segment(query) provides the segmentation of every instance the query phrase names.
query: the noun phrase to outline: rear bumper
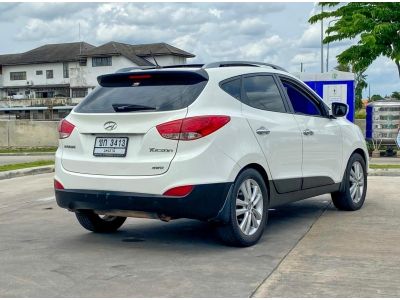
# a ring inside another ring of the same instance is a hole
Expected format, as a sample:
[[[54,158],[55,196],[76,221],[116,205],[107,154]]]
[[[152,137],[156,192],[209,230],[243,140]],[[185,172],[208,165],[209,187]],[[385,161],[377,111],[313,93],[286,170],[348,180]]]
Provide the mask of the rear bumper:
[[[231,189],[232,183],[217,183],[211,184],[196,185],[190,194],[184,197],[173,197],[149,194],[120,192],[110,191],[80,190],[68,189],[55,191],[56,199],[59,206],[72,211],[83,210],[111,211],[115,210],[130,211],[140,211],[161,214],[176,218],[187,218],[203,220],[217,220],[221,214]]]

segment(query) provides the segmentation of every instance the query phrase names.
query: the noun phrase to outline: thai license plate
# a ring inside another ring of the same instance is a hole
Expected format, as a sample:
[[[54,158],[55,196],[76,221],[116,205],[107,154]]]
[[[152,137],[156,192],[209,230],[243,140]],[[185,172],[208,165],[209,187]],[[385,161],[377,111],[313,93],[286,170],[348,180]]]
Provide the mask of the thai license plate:
[[[93,153],[94,156],[121,157],[125,157],[126,155],[128,143],[128,138],[126,137],[96,137],[95,142]]]

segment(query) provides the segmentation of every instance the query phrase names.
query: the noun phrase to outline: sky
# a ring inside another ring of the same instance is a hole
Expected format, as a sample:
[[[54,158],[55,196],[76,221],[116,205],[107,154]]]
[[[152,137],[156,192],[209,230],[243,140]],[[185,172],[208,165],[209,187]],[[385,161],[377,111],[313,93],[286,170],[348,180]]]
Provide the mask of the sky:
[[[72,42],[82,40],[97,46],[112,41],[134,44],[165,42],[195,54],[197,57],[187,62],[200,63],[222,60],[246,60],[270,62],[281,66],[291,72],[300,71],[301,62],[305,72],[320,72],[320,24],[310,25],[306,20],[320,9],[313,2],[305,3],[231,3],[227,2],[221,3],[116,3],[0,3],[0,54],[19,53],[50,43]],[[394,90],[400,91],[400,81],[395,64],[387,58],[381,57],[371,65],[366,72],[371,94],[390,95]],[[358,41],[357,40],[330,43],[329,70],[337,66],[336,55]],[[324,45],[324,71],[327,50]],[[364,96],[368,96],[369,90],[365,89]]]

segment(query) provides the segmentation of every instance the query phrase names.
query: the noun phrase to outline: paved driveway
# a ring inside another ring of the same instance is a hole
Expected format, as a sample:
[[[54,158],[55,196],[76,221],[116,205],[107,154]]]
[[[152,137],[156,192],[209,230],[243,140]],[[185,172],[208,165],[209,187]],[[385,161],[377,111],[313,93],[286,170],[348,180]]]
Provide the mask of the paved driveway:
[[[197,221],[179,220],[168,223],[154,220],[131,219],[116,234],[99,234],[89,233],[79,226],[73,214],[57,207],[55,203],[52,188],[52,173],[0,181],[0,296],[5,297],[237,297],[262,296],[339,296],[368,295],[359,293],[365,286],[369,296],[390,295],[398,291],[400,274],[397,245],[400,245],[399,229],[400,200],[393,198],[400,185],[400,178],[375,177],[370,179],[370,190],[365,208],[357,213],[339,212],[329,207],[330,197],[326,195],[286,206],[270,212],[270,218],[267,229],[260,243],[251,248],[231,248],[220,244],[209,225]]]
[[[30,155],[24,156],[26,155],[12,156],[0,156],[0,165],[14,164],[19,163],[31,162],[41,160],[54,160],[54,154],[50,154],[51,155]]]

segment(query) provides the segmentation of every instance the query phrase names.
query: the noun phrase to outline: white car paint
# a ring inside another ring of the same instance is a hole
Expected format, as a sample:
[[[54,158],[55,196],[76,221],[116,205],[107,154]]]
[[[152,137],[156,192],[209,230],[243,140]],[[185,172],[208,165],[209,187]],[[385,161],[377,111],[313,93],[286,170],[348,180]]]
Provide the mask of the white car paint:
[[[65,119],[76,126],[70,137],[61,140],[56,155],[56,170],[55,179],[63,184],[65,189],[112,191],[140,193],[161,195],[167,190],[176,186],[214,183],[233,182],[243,168],[250,164],[255,164],[262,167],[270,180],[280,180],[303,177],[329,177],[336,183],[341,182],[350,155],[357,149],[361,149],[367,158],[367,150],[364,139],[357,126],[342,118],[325,118],[265,111],[253,108],[232,97],[220,88],[219,83],[223,80],[239,75],[263,72],[274,74],[281,74],[291,77],[321,100],[318,95],[295,77],[285,72],[265,67],[228,67],[205,69],[209,77],[208,83],[198,98],[186,108],[175,111],[98,114],[83,114],[74,111]],[[203,115],[226,115],[231,117],[230,122],[206,137],[191,141],[181,141],[169,140],[161,137],[156,128],[159,124],[182,118]],[[127,157],[93,157],[94,137],[103,135],[126,136],[130,138]],[[118,128],[111,134],[104,129],[103,124],[111,120],[118,124]],[[149,147],[172,149],[174,152],[158,153],[149,153]],[[261,137],[255,131],[261,127],[270,130],[270,134]],[[307,137],[302,133],[306,129],[312,130],[315,134]]]

